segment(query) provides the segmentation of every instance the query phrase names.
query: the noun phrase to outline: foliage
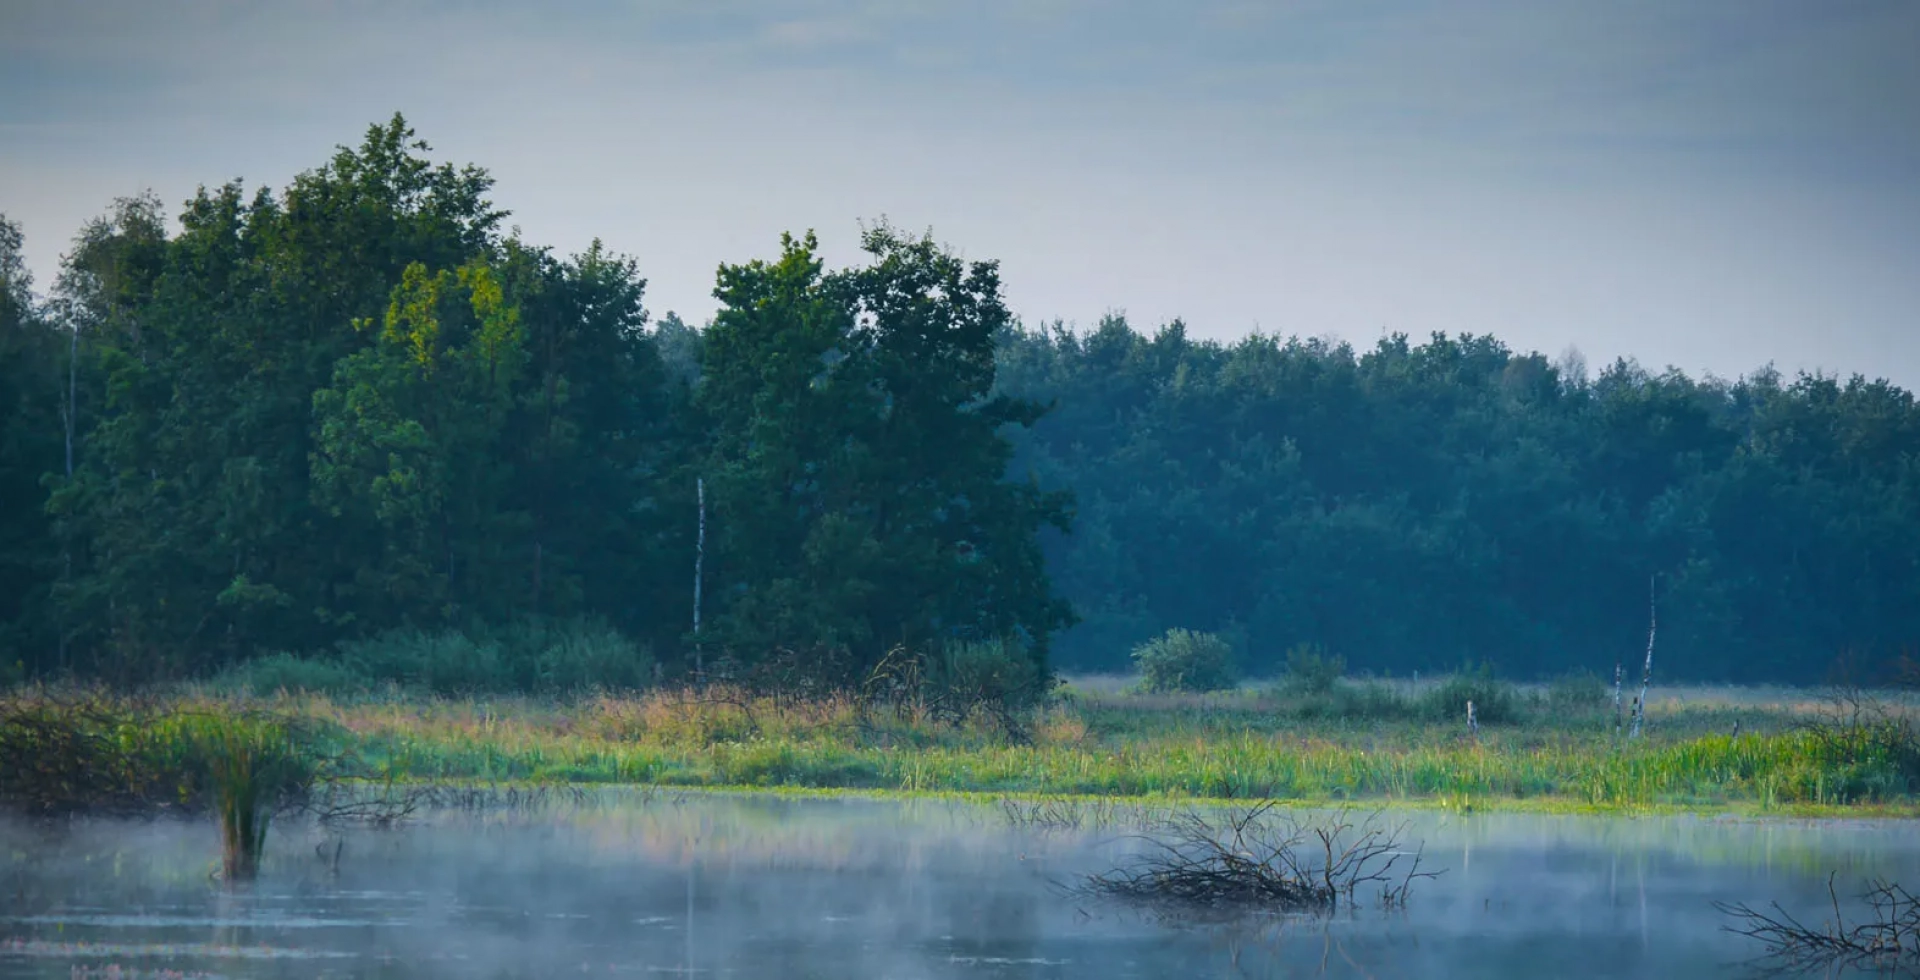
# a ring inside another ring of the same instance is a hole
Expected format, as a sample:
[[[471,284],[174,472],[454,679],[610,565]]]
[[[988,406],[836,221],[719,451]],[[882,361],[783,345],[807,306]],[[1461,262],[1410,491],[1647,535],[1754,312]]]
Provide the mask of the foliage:
[[[1588,671],[1575,671],[1556,678],[1549,683],[1546,693],[1546,703],[1550,710],[1568,715],[1592,714],[1603,711],[1610,703],[1610,693],[1605,683],[1598,675]]]
[[[284,724],[232,719],[201,734],[212,792],[213,807],[221,833],[224,877],[230,881],[250,880],[256,875],[271,817],[290,792],[304,792],[313,782],[315,765]]]
[[[1487,335],[1386,336],[1368,348],[1293,336],[1198,341],[1179,320],[1144,333],[1116,314],[1081,332],[1012,321],[997,269],[882,223],[862,234],[863,264],[829,271],[812,235],[784,238],[778,257],[720,267],[711,325],[648,316],[640,269],[596,244],[565,259],[505,232],[486,170],[440,162],[398,115],[281,188],[203,187],[172,216],[152,194],[119,199],[77,231],[48,296],[34,294],[17,226],[0,217],[0,676],[96,678],[122,685],[212,675],[267,650],[349,665],[343,642],[385,677],[444,691],[644,683],[652,665],[607,639],[544,663],[491,632],[525,621],[599,620],[673,674],[701,672],[801,692],[855,688],[891,651],[1010,640],[1039,669],[1124,670],[1127,652],[1178,627],[1230,637],[1250,674],[1280,674],[1284,650],[1336,650],[1357,673],[1401,676],[1491,658],[1527,680],[1605,669],[1640,648],[1648,577],[1655,581],[1666,678],[1812,683],[1833,650],[1855,650],[1867,674],[1909,674],[1920,637],[1920,405],[1889,381],[1760,371],[1729,381],[1616,361],[1590,376],[1581,360],[1514,351]],[[1312,712],[1390,714],[1390,701],[1322,680],[1291,698]],[[708,491],[701,634],[692,638],[697,479]]]
[[[1378,682],[1349,683],[1337,682],[1316,694],[1294,695],[1289,706],[1291,713],[1304,721],[1331,720],[1363,722],[1368,721],[1404,721],[1419,717],[1417,707],[1388,685]]]
[[[301,657],[279,652],[236,666],[215,679],[215,687],[266,696],[279,691],[341,695],[362,693],[387,685],[433,694],[533,692],[551,694],[633,690],[652,682],[652,654],[601,620],[581,619],[558,621],[524,617],[498,627],[476,624],[465,630],[397,630],[341,644],[336,654]]]
[[[723,305],[703,338],[697,406],[707,424],[705,469],[713,518],[711,642],[734,661],[751,664],[771,651],[816,649],[844,653],[850,662],[819,673],[864,675],[897,645],[915,649],[1015,635],[1043,668],[1049,635],[1071,620],[1066,605],[1052,595],[1035,536],[1041,526],[1066,527],[1065,498],[1003,479],[1012,450],[999,430],[1031,424],[1042,413],[1034,403],[993,394],[995,338],[1008,322],[994,263],[965,263],[926,238],[907,238],[883,223],[862,236],[871,264],[837,273],[825,272],[813,237],[784,237],[779,260],[722,267],[715,295]]]
[[[14,560],[33,563],[50,587],[42,619],[11,624],[36,639],[24,660],[37,675],[65,669],[127,683],[211,672],[264,648],[309,653],[402,627],[426,631],[533,616],[601,615],[638,639],[678,637],[654,624],[683,621],[684,596],[664,586],[661,553],[678,545],[657,480],[675,461],[669,388],[645,327],[637,270],[598,247],[565,261],[501,235],[485,171],[434,163],[399,116],[276,193],[229,183],[189,200],[171,237],[157,199],[129,198],[83,229],[64,265],[49,314],[79,339],[73,368],[76,441],[71,475],[53,463],[69,367],[64,350],[39,356],[32,443],[15,451],[0,441],[0,494],[12,465],[32,467],[47,531],[31,548],[0,539],[0,576]]]
[[[1230,644],[1216,635],[1176,628],[1135,648],[1132,655],[1141,676],[1141,687],[1146,693],[1201,692],[1230,689],[1238,682]]]
[[[1321,696],[1329,694],[1339,682],[1345,670],[1344,658],[1329,655],[1319,648],[1309,644],[1300,644],[1288,650],[1285,660],[1285,673],[1281,682],[1281,689],[1288,694],[1303,696]]]
[[[1909,392],[1885,381],[1757,371],[1732,382],[1614,362],[1590,378],[1576,358],[1555,363],[1481,335],[1388,336],[1371,347],[1263,334],[1225,342],[1194,339],[1180,321],[1146,332],[1113,315],[1078,333],[1059,324],[1008,330],[1000,350],[999,390],[1055,406],[1029,430],[1013,431],[1017,466],[1076,495],[1075,533],[1045,539],[1051,576],[1086,621],[1061,635],[1052,652],[1062,669],[1105,673],[1125,669],[1124,651],[1172,626],[1244,631],[1249,673],[1279,673],[1278,653],[1304,643],[1340,651],[1360,672],[1425,675],[1469,659],[1495,659],[1526,680],[1609,667],[1645,644],[1647,576],[1658,572],[1663,677],[1737,682],[1816,683],[1831,651],[1852,647],[1877,664],[1920,645],[1919,461],[1920,409]]]
[[[234,665],[213,679],[211,686],[217,690],[246,693],[256,697],[270,697],[281,693],[294,694],[309,693],[340,697],[368,692],[373,684],[373,678],[356,671],[333,658],[320,656],[304,657],[282,651],[269,654]]]
[[[951,723],[965,723],[980,716],[990,720],[1011,738],[1027,741],[1030,716],[1041,704],[1051,685],[1033,655],[1011,640],[1002,639],[985,642],[952,642],[933,655],[914,654],[900,647],[889,653],[872,671],[862,686],[862,699],[868,703],[890,705],[899,716],[918,716]]]
[[[1507,724],[1516,721],[1520,712],[1520,698],[1512,685],[1495,678],[1490,666],[1484,664],[1477,668],[1458,672],[1440,679],[1420,696],[1420,708],[1424,716],[1431,721],[1465,723],[1468,702],[1472,702],[1477,723],[1485,725]]]
[[[1710,809],[1825,807],[1912,810],[1920,784],[1885,742],[1843,746],[1802,725],[1795,704],[1740,707],[1741,735],[1728,735],[1735,715],[1722,706],[1666,709],[1645,738],[1630,742],[1525,702],[1514,724],[1484,728],[1478,741],[1461,738],[1459,717],[1429,723],[1417,717],[1307,717],[1260,698],[1083,695],[1028,717],[1023,740],[984,714],[948,721],[926,714],[878,712],[849,694],[802,700],[713,685],[573,700],[386,698],[336,702],[316,696],[266,705],[189,696],[110,701],[111,713],[71,712],[72,696],[14,695],[0,702],[0,747],[22,763],[0,768],[0,806],[31,812],[150,812],[162,805],[203,813],[212,803],[204,734],[229,724],[282,723],[321,763],[321,790],[359,779],[406,803],[422,783],[641,783],[686,786],[778,786],[1155,798],[1280,799],[1322,803],[1351,800],[1454,800],[1601,809],[1676,806]],[[19,725],[22,705],[54,705]],[[323,815],[339,801],[309,803]]]
[[[1048,682],[1032,656],[1016,644],[1003,639],[991,641],[959,642],[947,644],[939,655],[930,659],[924,680],[929,696],[958,705],[971,705],[1012,716],[1025,713],[1038,705],[1047,692]]]
[[[276,718],[218,703],[190,704],[152,698],[129,698],[92,691],[29,691],[0,697],[0,750],[10,762],[0,770],[0,807],[39,816],[75,813],[142,814],[165,810],[229,813],[241,819],[232,825],[243,838],[264,832],[264,810],[301,802],[317,775],[320,737],[311,722]]]

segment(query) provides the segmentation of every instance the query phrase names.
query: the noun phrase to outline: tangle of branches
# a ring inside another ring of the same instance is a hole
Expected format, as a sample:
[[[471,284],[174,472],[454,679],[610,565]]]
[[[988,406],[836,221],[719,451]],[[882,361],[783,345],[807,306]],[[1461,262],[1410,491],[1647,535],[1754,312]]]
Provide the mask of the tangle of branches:
[[[1327,913],[1344,902],[1351,907],[1361,886],[1379,885],[1382,906],[1404,907],[1412,882],[1436,877],[1442,872],[1421,870],[1421,848],[1406,849],[1400,840],[1406,825],[1382,826],[1375,815],[1358,824],[1341,816],[1314,823],[1273,813],[1277,804],[1271,801],[1215,817],[1193,810],[1169,818],[1164,835],[1141,836],[1150,846],[1134,865],[1087,877],[1077,891],[1131,901],[1170,910],[1214,910]]]
[[[1841,913],[1831,874],[1828,887],[1834,918],[1818,928],[1807,926],[1772,902],[1766,912],[1743,904],[1714,903],[1718,909],[1735,920],[1723,928],[1762,943],[1765,949],[1760,961],[1780,973],[1856,970],[1889,974],[1920,975],[1920,900],[1896,883],[1875,879],[1861,897],[1868,906],[1870,918],[1848,925]]]

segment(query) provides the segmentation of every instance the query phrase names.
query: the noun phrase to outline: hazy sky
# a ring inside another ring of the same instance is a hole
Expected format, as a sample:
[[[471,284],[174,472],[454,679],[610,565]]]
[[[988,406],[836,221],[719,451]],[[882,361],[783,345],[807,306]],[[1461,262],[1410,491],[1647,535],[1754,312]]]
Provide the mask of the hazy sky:
[[[1333,334],[1366,347],[1384,332],[1490,331],[1520,350],[1580,348],[1595,365],[1618,355],[1732,376],[1762,365],[1883,376],[1920,388],[1920,4],[1911,0],[1548,0],[1412,2],[856,2],[466,3],[0,0],[0,209],[20,221],[42,290],[74,231],[115,197],[151,187],[174,209],[197,186],[237,177],[278,186],[400,109],[442,158],[485,165],[498,179],[495,197],[530,240],[574,252],[596,237],[640,260],[652,311],[706,319],[716,264],[774,254],[780,231],[817,228],[831,262],[853,261],[859,220],[884,215],[980,258],[1000,258],[1010,304],[1028,322],[1061,318],[1087,326],[1112,309],[1147,328],[1179,315],[1196,335]]]

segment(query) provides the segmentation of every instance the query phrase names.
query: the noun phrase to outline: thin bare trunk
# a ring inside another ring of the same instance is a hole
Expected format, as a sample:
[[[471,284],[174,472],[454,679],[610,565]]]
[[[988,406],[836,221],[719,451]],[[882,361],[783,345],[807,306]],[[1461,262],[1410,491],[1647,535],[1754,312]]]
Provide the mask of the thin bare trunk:
[[[1655,587],[1657,576],[1650,576],[1649,585],[1649,611],[1650,615],[1648,643],[1644,662],[1641,693],[1636,701],[1631,737],[1638,737],[1644,721],[1647,699],[1650,686],[1657,618]]]
[[[706,522],[704,498],[704,478],[696,478],[696,489],[698,514],[695,573],[693,588],[693,630],[695,643],[696,673],[704,674],[703,652],[700,645],[701,607]]]

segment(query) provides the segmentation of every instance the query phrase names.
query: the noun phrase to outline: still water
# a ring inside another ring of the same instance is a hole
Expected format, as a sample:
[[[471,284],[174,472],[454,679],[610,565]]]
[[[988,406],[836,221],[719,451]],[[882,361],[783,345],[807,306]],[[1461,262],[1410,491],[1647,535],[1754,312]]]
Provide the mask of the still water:
[[[1416,884],[1404,912],[1364,909],[1326,919],[1264,919],[1202,925],[1174,923],[1064,895],[1055,884],[1122,863],[1141,846],[1114,826],[1046,831],[1012,826],[998,808],[963,804],[729,795],[616,793],[531,812],[433,815],[397,829],[332,831],[296,824],[276,827],[258,882],[231,888],[214,880],[216,838],[210,823],[90,821],[52,826],[0,825],[0,977],[522,977],[684,974],[707,977],[919,978],[1334,977],[1741,977],[1755,946],[1723,931],[1712,901],[1778,902],[1816,924],[1829,914],[1826,878],[1835,871],[1844,897],[1870,876],[1920,881],[1920,826],[1894,821],[1805,822],[1412,813],[1398,816],[1441,878]]]

